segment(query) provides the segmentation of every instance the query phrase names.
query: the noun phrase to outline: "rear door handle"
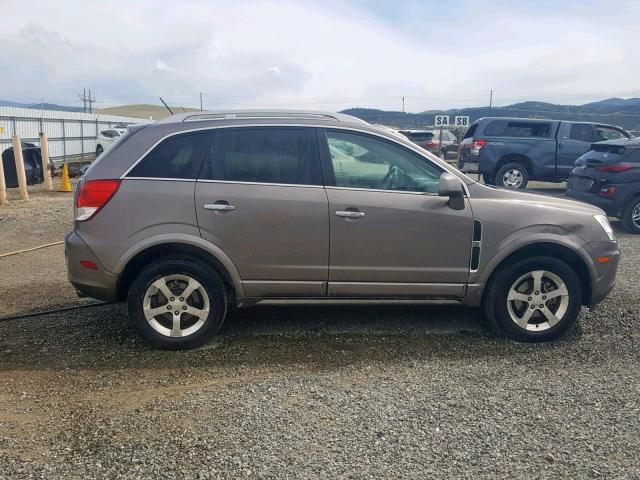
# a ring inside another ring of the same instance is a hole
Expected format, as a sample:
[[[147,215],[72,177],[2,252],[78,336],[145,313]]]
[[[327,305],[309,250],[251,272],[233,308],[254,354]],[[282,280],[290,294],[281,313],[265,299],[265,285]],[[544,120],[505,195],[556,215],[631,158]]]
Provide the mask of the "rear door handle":
[[[203,205],[204,209],[218,211],[232,211],[236,209],[236,205],[230,205],[226,203],[216,203],[212,204],[205,204]]]
[[[336,211],[335,214],[337,216],[347,218],[360,218],[365,217],[365,213],[363,212],[358,211],[354,210],[347,210],[345,211]]]

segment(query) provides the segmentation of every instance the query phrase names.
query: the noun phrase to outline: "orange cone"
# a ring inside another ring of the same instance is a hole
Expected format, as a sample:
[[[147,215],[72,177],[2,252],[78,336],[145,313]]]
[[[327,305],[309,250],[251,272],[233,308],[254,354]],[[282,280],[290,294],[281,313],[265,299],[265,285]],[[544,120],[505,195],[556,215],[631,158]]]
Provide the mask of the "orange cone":
[[[59,190],[59,192],[72,192],[72,189],[71,184],[69,179],[69,175],[67,163],[66,162],[63,166],[60,183]]]

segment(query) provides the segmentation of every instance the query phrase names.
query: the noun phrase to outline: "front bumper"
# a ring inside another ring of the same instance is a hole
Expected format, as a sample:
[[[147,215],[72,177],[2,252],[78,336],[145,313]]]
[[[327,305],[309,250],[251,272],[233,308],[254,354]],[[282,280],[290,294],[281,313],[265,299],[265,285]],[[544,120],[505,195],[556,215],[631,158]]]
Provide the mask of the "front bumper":
[[[117,301],[117,277],[106,271],[88,246],[80,236],[75,232],[70,232],[65,238],[65,254],[67,266],[68,279],[75,288],[79,296],[86,296],[106,301]],[[97,266],[96,270],[89,269],[84,267],[79,263],[82,261],[88,261],[92,262]]]
[[[593,259],[604,257],[610,259],[605,263],[595,263],[595,278],[592,279],[591,292],[590,298],[585,301],[586,305],[591,308],[601,302],[609,293],[614,288],[620,256],[620,254],[617,242],[606,241],[590,243],[588,249]]]

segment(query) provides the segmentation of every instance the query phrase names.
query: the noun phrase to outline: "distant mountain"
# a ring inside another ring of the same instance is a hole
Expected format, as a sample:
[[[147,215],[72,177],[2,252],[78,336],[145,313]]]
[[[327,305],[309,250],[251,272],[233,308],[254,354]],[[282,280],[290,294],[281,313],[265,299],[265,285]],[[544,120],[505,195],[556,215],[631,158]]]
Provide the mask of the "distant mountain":
[[[355,116],[371,123],[377,123],[399,127],[428,127],[434,125],[435,121],[434,116],[443,114],[453,116],[457,115],[468,116],[472,122],[483,117],[499,117],[543,118],[566,120],[597,122],[621,126],[629,130],[640,130],[640,98],[622,99],[618,97],[581,105],[562,105],[533,101],[528,101],[502,107],[485,107],[442,110],[430,110],[418,113],[404,113],[396,111],[386,111],[374,109],[358,108],[347,109],[340,112]]]
[[[10,101],[0,100],[0,106],[23,108],[35,109],[52,110],[58,111],[79,112],[83,112],[83,107],[67,106],[63,106],[55,104],[47,103],[25,103]]]

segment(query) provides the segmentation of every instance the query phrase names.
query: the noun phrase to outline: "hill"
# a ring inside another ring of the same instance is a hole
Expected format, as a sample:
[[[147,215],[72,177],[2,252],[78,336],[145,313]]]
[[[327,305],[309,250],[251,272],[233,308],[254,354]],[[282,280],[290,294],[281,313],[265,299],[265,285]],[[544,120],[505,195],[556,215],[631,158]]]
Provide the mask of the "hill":
[[[340,112],[355,116],[371,123],[379,123],[392,126],[403,127],[424,127],[435,124],[434,116],[443,114],[469,116],[472,122],[483,117],[498,117],[547,118],[552,119],[597,122],[621,126],[629,130],[640,130],[640,98],[634,98],[626,99],[612,98],[596,102],[589,103],[582,105],[563,105],[532,101],[523,102],[501,107],[485,107],[442,110],[431,110],[418,113],[404,113],[396,111],[386,111],[374,109],[356,108],[347,109]]]
[[[150,117],[154,120],[157,120],[166,117],[170,115],[169,111],[162,105],[137,104],[98,109],[97,113],[126,116],[131,117],[149,119]],[[176,113],[183,112],[182,107],[171,106],[171,109]],[[195,111],[198,109],[189,108],[185,108],[184,111]]]
[[[47,103],[26,103],[10,101],[0,100],[0,106],[12,107],[21,108],[38,109],[59,111],[78,112],[82,112],[84,107],[67,106],[63,106],[55,104]]]

